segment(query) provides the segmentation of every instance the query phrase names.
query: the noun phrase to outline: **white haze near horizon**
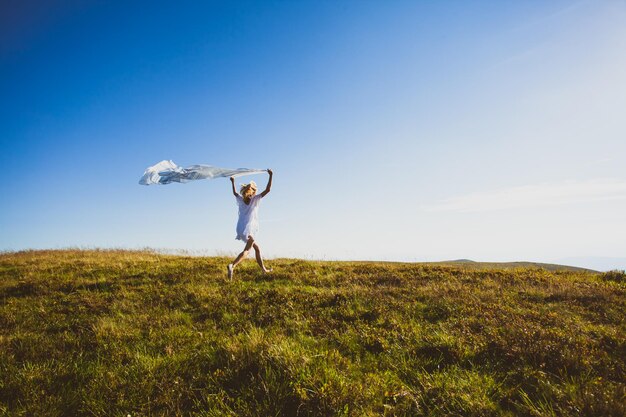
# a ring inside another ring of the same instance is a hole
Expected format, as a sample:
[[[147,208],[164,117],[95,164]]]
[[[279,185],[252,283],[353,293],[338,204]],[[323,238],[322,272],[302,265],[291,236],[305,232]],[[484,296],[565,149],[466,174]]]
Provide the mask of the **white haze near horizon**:
[[[626,180],[600,178],[581,181],[568,181],[552,184],[547,183],[512,187],[491,191],[474,193],[450,198],[434,204],[422,206],[424,211],[431,212],[445,211],[462,213],[471,212],[483,212],[512,209],[551,206],[566,206],[584,203],[605,202],[609,203],[618,200],[626,200]]]

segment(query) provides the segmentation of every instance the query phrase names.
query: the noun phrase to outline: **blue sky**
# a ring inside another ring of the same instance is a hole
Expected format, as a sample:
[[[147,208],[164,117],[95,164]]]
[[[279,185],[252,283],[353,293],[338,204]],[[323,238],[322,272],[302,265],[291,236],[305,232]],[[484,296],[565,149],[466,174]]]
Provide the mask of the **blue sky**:
[[[0,186],[0,249],[100,247],[183,249],[205,254],[233,254],[242,248],[235,238],[236,208],[227,179],[147,187],[136,184],[146,167],[167,158],[183,166],[200,163],[226,167],[273,168],[275,187],[261,208],[261,246],[270,257],[423,261],[468,258],[481,261],[523,260],[566,263],[602,269],[626,268],[626,117],[626,4],[620,1],[430,2],[337,1],[259,2],[127,2],[27,1],[0,3],[0,159],[6,175]],[[252,177],[262,185],[266,179],[263,175]]]

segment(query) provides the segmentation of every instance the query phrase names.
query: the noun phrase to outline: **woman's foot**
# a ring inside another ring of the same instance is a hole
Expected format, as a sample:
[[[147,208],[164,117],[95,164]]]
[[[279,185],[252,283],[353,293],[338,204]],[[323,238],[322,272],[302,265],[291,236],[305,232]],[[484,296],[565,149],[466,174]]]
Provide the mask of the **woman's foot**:
[[[273,268],[264,268],[263,271],[264,274],[267,274],[273,271]]]
[[[227,269],[228,276],[229,280],[232,280],[233,272],[233,268],[234,270],[233,264],[228,264]]]

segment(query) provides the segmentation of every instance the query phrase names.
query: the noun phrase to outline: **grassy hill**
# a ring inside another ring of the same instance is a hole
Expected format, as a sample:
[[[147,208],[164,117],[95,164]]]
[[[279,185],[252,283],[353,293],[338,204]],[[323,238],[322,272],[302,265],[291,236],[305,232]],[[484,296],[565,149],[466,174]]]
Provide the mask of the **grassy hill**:
[[[233,282],[224,281],[227,259],[163,255],[147,252],[105,251],[31,251],[0,254],[0,415],[23,416],[145,416],[168,415],[216,416],[331,415],[362,416],[394,415],[531,416],[626,416],[626,287],[624,274],[526,268],[478,268],[456,265],[274,260],[272,275],[262,276],[252,261],[243,264]]]

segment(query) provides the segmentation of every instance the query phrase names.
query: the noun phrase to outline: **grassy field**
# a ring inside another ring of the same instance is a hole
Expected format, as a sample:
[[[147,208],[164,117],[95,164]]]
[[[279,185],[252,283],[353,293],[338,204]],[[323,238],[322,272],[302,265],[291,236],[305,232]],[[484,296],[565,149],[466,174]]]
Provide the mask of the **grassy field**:
[[[483,268],[429,264],[330,262],[274,260],[272,275],[262,276],[253,261],[243,263],[233,283],[225,280],[226,259],[164,255],[148,252],[106,251],[31,251],[0,254],[0,416],[154,416],[163,415],[218,416],[342,415],[349,416],[445,416],[626,416],[626,282],[623,272],[600,273],[532,268]]]

